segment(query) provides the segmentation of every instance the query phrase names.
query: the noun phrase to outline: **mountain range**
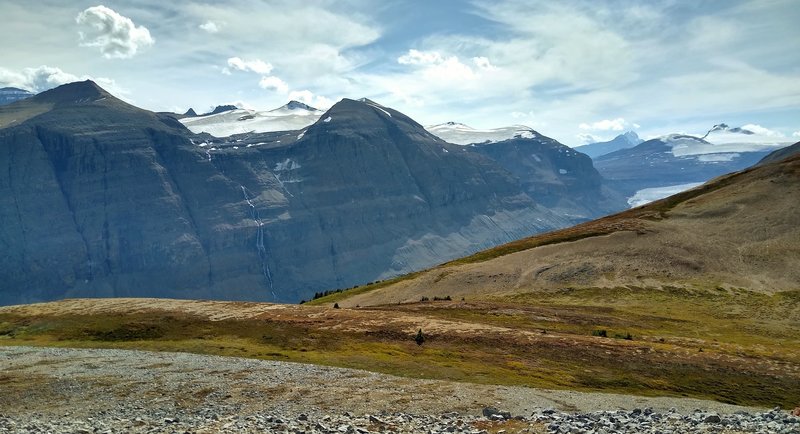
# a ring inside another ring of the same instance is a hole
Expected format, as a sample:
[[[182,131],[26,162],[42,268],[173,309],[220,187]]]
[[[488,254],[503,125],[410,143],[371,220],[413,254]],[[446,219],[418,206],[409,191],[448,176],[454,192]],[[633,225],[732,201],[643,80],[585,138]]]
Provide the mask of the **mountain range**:
[[[706,153],[707,142],[701,138],[672,137],[654,140],[592,160],[587,156],[524,126],[479,131],[454,122],[426,128],[403,114],[368,99],[343,99],[324,113],[297,101],[265,113],[227,107],[202,116],[153,113],[122,102],[90,81],[73,83],[0,107],[0,170],[7,174],[0,183],[0,246],[0,304],[17,303],[81,296],[150,296],[239,300],[298,301],[320,291],[351,286],[421,269],[505,242],[590,220],[629,207],[631,196],[645,187],[700,180],[731,170],[724,159],[739,161],[739,157]],[[763,145],[744,161],[757,162],[771,145]],[[295,130],[255,132],[280,125],[305,125]],[[217,138],[228,130],[239,124],[245,132]],[[659,163],[643,170],[641,161]]]
[[[776,141],[773,137],[763,141],[753,135],[713,129],[705,138],[683,134],[672,134],[652,139],[630,148],[622,149],[594,158],[594,165],[603,176],[610,181],[612,186],[626,196],[633,204],[640,197],[652,194],[659,199],[659,192],[675,192],[692,187],[718,176],[750,167],[773,151],[790,144],[782,140]],[[664,197],[669,194],[660,194]]]
[[[0,234],[0,303],[9,304],[79,296],[147,296],[249,300],[296,301],[317,291],[349,286],[426,267],[494,245],[591,218],[592,194],[586,193],[591,205],[578,217],[565,216],[548,207],[548,198],[529,192],[537,190],[534,178],[523,181],[486,155],[491,152],[447,143],[401,113],[368,100],[342,100],[303,130],[236,135],[224,138],[190,132],[172,115],[151,113],[122,102],[88,80],[63,86],[0,108],[0,170],[7,174],[0,186],[2,230]],[[539,190],[545,191],[568,171],[573,180],[560,186],[576,193],[583,187],[596,192],[600,179],[586,157],[556,143],[520,142],[517,138],[509,147],[531,146],[542,161],[537,174],[544,176]]]

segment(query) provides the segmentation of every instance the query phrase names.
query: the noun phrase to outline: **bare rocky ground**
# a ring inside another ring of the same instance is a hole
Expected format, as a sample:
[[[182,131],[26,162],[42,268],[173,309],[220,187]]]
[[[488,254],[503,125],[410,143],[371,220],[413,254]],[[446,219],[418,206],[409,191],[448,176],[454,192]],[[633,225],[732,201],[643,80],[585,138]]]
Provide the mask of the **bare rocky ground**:
[[[292,363],[189,354],[100,349],[71,349],[0,346],[0,433],[161,433],[268,432],[290,433],[451,432],[615,433],[619,432],[668,433],[702,432],[723,433],[800,433],[800,420],[783,411],[740,407],[702,400],[678,398],[659,398],[494,386],[403,378],[356,370]]]

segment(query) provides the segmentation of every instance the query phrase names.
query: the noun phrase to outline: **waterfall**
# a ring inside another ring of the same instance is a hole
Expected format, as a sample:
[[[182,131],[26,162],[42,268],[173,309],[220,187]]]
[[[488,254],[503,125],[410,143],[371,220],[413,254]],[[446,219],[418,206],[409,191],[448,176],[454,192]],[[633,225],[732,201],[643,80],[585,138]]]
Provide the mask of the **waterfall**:
[[[262,273],[265,279],[271,294],[272,294],[273,300],[277,299],[274,289],[274,285],[271,271],[268,264],[269,255],[264,240],[263,222],[257,209],[251,199],[245,186],[240,185],[244,198],[250,209],[252,219],[257,224],[256,245],[262,268]]]

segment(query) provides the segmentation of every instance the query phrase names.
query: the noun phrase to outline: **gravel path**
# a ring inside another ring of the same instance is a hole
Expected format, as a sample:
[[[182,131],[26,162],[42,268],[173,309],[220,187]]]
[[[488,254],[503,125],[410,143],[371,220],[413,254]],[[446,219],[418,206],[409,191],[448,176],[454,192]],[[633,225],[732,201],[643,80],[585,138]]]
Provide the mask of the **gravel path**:
[[[0,347],[0,432],[22,433],[37,432],[109,433],[195,432],[200,433],[225,432],[357,433],[376,432],[494,432],[504,429],[508,432],[727,432],[800,433],[800,420],[784,412],[753,409],[694,399],[637,397],[622,395],[518,388],[402,378],[356,370],[292,363],[178,353],[161,353],[121,350]]]

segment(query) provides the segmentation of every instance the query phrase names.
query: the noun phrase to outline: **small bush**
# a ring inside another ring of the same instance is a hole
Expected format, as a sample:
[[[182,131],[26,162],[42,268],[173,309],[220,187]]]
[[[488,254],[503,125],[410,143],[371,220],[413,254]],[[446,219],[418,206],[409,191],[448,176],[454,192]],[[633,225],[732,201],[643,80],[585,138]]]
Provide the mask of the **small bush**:
[[[592,331],[592,336],[603,337],[607,337],[607,330],[603,329],[597,329]]]
[[[340,305],[339,307],[338,303],[335,303],[333,307],[335,309],[340,309]]]
[[[631,333],[628,333],[624,334],[616,334],[615,333],[614,338],[619,339],[629,340],[633,340]]]
[[[430,300],[429,299],[427,296],[423,296],[420,301],[422,302],[426,302]]]

